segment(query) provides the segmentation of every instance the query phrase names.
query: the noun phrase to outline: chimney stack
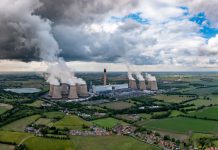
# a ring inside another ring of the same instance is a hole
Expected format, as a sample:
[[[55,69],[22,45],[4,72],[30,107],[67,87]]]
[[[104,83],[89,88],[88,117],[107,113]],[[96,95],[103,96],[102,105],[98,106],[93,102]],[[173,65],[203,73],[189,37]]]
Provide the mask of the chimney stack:
[[[105,67],[104,72],[104,85],[107,85],[107,72]]]
[[[147,90],[146,89],[145,81],[139,81],[139,89],[143,91],[143,90]]]
[[[137,88],[136,81],[134,80],[129,80],[129,88],[134,89],[136,90]]]
[[[77,99],[78,98],[77,89],[75,85],[71,85],[70,88],[69,94],[68,98],[71,99]]]
[[[55,99],[61,99],[62,98],[61,91],[61,87],[58,85],[54,85],[53,88],[52,98]]]
[[[69,94],[69,85],[65,83],[62,83],[61,86],[61,94],[65,96]]]

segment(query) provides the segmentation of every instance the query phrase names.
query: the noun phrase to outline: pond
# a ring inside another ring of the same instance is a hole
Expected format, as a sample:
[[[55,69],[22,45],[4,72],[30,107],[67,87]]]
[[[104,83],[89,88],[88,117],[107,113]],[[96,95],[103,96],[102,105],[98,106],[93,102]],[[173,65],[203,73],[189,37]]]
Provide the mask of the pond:
[[[8,91],[20,94],[24,93],[25,94],[37,93],[41,91],[40,89],[34,88],[11,88],[9,89],[5,89],[3,90]]]

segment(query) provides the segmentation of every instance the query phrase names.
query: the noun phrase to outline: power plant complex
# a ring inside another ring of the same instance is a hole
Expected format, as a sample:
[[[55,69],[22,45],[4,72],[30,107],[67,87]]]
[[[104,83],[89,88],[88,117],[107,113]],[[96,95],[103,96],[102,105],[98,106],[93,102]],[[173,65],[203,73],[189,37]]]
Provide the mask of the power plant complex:
[[[110,95],[124,95],[130,92],[129,96],[132,93],[142,94],[146,92],[143,92],[147,90],[153,91],[157,91],[158,89],[157,82],[155,77],[149,74],[146,74],[144,79],[141,73],[137,72],[128,72],[128,83],[120,84],[112,84],[114,85],[107,84],[107,71],[108,70],[104,69],[103,78],[103,85],[93,85],[91,88],[93,89],[88,92],[87,87],[86,81],[80,78],[75,77],[74,74],[70,73],[71,72],[66,72],[63,74],[61,74],[62,72],[51,74],[49,76],[47,80],[48,83],[49,81],[50,87],[49,92],[47,96],[48,99],[57,99],[55,100],[64,99],[68,100],[79,99],[83,98],[81,99],[87,98],[91,95],[96,94],[105,94],[105,93]],[[117,97],[119,96],[114,96]]]

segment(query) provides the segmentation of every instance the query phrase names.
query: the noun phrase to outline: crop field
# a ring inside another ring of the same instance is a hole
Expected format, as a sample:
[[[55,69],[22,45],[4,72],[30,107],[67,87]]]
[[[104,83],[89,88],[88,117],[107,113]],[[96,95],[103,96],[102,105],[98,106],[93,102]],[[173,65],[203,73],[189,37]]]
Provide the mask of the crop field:
[[[39,117],[40,119],[40,115],[34,115],[32,116],[26,117],[13,122],[6,125],[1,128],[0,129],[4,130],[15,131],[22,131],[20,132],[24,131],[25,127],[29,124],[36,121]]]
[[[37,137],[32,138],[28,139],[23,143],[27,146],[28,150],[76,150],[74,144],[74,143],[69,140],[63,140],[53,139]]]
[[[118,102],[105,103],[100,105],[100,106],[105,107],[110,109],[119,110],[126,109],[131,107],[135,105],[134,104],[127,102],[122,101],[118,101]]]
[[[176,117],[180,115],[181,115],[185,114],[181,112],[176,110],[172,110],[170,116],[168,117]]]
[[[121,124],[126,125],[128,124],[124,122],[113,118],[103,118],[105,119],[100,119],[92,121],[93,123],[104,128],[112,128],[118,124]]]
[[[71,139],[75,145],[77,150],[161,150],[158,148],[145,143],[138,141],[133,138],[125,136],[114,136],[96,137],[85,137],[73,136]]]
[[[74,115],[68,115],[66,116],[62,119],[52,124],[52,126],[55,126],[57,128],[62,128],[77,129],[82,129],[83,125],[88,126],[92,125],[91,124],[91,123],[84,120]]]
[[[0,131],[0,141],[3,142],[13,142],[18,144],[19,143],[25,138],[29,137],[30,135],[31,137],[31,134],[20,132],[5,131]]]
[[[26,104],[27,106],[36,107],[38,108],[41,107],[42,103],[43,105],[43,101],[38,100],[30,104]]]
[[[214,119],[218,119],[218,106],[214,106],[216,107],[212,107],[206,108],[202,110],[200,110],[196,112],[189,114],[191,116],[196,116],[202,118],[206,117],[204,118]]]
[[[196,108],[202,106],[217,105],[218,105],[218,99],[207,100],[202,98],[199,98],[199,99],[186,103],[187,104],[192,104],[196,105],[191,108]]]
[[[14,150],[15,146],[11,145],[4,144],[0,144],[0,150]]]
[[[7,111],[13,108],[13,106],[12,105],[0,103],[0,114],[2,114]]]
[[[213,142],[217,148],[218,146],[218,140]]]
[[[211,95],[213,94],[211,93],[218,92],[218,87],[208,87],[206,88],[198,88],[188,91],[184,92],[186,93],[195,94],[202,96],[206,96]]]
[[[163,100],[164,102],[173,103],[178,103],[191,99],[193,99],[193,97],[191,97],[183,95],[182,96],[176,95],[165,95],[164,94],[160,95],[152,96],[152,98],[154,98],[158,100]]]
[[[51,123],[51,119],[45,118],[41,118],[39,119],[34,123],[37,125],[49,125],[47,124]]]
[[[167,131],[171,132],[180,133],[188,133],[189,131],[205,133],[209,133],[218,132],[218,121],[212,121],[206,120],[196,119],[181,117],[175,117],[173,118],[162,119],[156,120],[151,120],[138,123],[138,125],[143,126],[150,129]]]
[[[46,118],[52,119],[59,118],[63,118],[65,114],[62,112],[47,112],[42,114],[45,115]]]

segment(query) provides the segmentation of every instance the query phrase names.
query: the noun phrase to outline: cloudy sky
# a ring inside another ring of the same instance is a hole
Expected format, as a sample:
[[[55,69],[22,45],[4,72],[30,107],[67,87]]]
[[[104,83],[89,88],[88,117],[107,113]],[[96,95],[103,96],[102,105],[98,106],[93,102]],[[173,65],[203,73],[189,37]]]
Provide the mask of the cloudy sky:
[[[73,67],[77,71],[99,71],[106,67],[114,71],[126,70],[126,64],[134,66],[139,70],[153,71],[204,70],[218,70],[218,14],[217,12],[218,4],[217,0],[127,0],[30,0],[1,0],[0,7],[0,71],[37,71],[46,70],[47,62],[51,63],[57,61],[60,57],[67,61],[69,66]]]

